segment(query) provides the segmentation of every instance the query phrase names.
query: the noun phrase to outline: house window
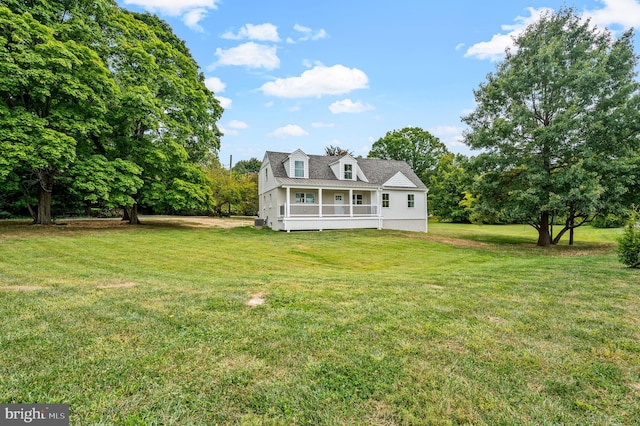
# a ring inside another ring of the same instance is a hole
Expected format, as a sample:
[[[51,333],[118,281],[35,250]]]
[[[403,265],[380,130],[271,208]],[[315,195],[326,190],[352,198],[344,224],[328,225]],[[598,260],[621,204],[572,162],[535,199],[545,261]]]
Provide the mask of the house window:
[[[382,196],[382,207],[384,207],[388,208],[390,204],[389,199],[389,193],[383,193]]]
[[[344,179],[347,180],[352,180],[353,178],[353,165],[351,164],[345,164],[344,167]]]
[[[304,161],[295,161],[294,166],[294,176],[303,178],[304,176]]]
[[[265,181],[269,180],[268,179],[268,168],[265,168],[264,177]]]
[[[361,194],[353,194],[352,197],[352,204],[357,205],[362,205],[363,203],[363,195]]]
[[[313,193],[295,193],[295,203],[298,204],[315,204],[315,194]]]
[[[414,194],[408,194],[408,207],[411,208],[415,207],[415,199]]]

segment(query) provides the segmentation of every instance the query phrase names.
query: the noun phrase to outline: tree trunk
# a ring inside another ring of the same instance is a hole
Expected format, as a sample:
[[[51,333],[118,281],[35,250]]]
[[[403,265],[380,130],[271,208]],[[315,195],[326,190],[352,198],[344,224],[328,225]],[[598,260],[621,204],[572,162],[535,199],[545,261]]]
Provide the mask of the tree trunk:
[[[573,227],[570,228],[570,233],[569,244],[571,247],[574,243],[574,233],[573,220],[571,226]]]
[[[38,174],[39,179],[38,196],[38,202],[36,216],[33,224],[48,225],[52,224],[51,206],[52,198],[53,175],[45,171],[40,171]]]
[[[549,227],[549,212],[547,211],[542,212],[540,217],[539,236],[537,246],[542,247],[551,247],[551,241]]]
[[[123,208],[123,216],[121,220],[124,221],[130,221],[130,208],[126,206],[124,207]]]
[[[140,222],[138,215],[137,203],[134,203],[131,207],[129,211],[129,224],[137,225],[141,223]]]

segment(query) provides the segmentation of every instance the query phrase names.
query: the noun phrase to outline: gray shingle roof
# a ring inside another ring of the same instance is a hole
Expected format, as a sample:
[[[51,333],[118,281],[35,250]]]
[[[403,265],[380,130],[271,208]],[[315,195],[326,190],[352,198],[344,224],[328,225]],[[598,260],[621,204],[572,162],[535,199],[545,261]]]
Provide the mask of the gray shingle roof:
[[[341,158],[340,156],[331,156],[309,155],[309,179],[289,178],[286,173],[283,163],[291,153],[287,153],[267,151],[266,155],[271,165],[273,175],[282,184],[302,184],[306,185],[376,187],[381,186],[398,172],[400,172],[416,185],[417,189],[427,190],[426,186],[417,176],[406,162],[402,161],[365,158],[356,158],[359,167],[369,181],[369,184],[360,180],[354,181],[343,181],[336,178],[329,165]]]

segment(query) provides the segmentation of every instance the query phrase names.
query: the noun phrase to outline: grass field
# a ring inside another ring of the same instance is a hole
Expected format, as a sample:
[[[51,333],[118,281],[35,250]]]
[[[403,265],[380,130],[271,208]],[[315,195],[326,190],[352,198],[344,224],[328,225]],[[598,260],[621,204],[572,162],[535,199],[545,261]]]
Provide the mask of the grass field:
[[[350,424],[475,424],[484,425],[541,424],[640,424],[640,271],[625,268],[616,260],[615,241],[621,230],[579,229],[574,247],[563,245],[548,250],[535,248],[536,235],[530,227],[430,224],[429,234],[369,230],[284,233],[247,228],[215,229],[148,221],[146,226],[132,227],[115,222],[80,222],[44,228],[6,221],[0,223],[0,403],[69,403],[73,425]]]

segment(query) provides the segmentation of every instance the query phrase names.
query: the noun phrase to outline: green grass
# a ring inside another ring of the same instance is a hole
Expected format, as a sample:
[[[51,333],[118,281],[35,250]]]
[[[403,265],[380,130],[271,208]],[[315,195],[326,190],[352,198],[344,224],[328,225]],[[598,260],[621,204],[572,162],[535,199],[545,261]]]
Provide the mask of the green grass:
[[[75,224],[45,228],[0,221],[0,403],[70,403],[71,425],[347,424],[640,424],[640,273],[618,264],[614,243],[621,230],[579,229],[574,247],[563,244],[548,250],[535,248],[536,234],[527,227],[430,224],[430,234],[367,230],[287,233],[239,228],[228,230],[183,227],[160,223],[136,227],[109,225],[103,229]],[[245,305],[252,295],[264,293],[265,304],[252,308]]]

